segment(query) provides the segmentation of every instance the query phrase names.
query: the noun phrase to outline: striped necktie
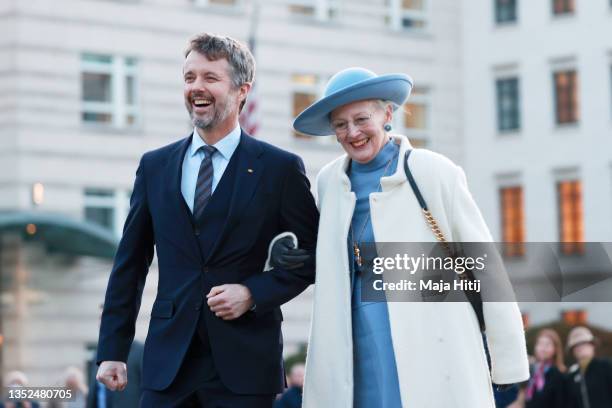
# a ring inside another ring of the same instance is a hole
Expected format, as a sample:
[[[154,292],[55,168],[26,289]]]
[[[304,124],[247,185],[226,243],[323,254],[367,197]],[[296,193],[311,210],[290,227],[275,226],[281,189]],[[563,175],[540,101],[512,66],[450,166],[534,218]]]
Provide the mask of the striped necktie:
[[[206,145],[200,148],[206,154],[200,165],[196,186],[194,201],[193,214],[196,219],[200,218],[204,209],[209,201],[212,194],[213,168],[212,161],[212,157],[217,150],[215,147]]]

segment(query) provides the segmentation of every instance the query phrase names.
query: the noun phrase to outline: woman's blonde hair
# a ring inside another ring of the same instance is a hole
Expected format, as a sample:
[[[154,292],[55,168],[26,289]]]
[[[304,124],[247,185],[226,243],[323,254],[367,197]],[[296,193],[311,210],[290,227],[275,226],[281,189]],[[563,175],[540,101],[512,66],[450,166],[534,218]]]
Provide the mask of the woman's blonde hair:
[[[539,331],[536,337],[536,342],[535,340],[534,346],[541,337],[547,337],[551,340],[554,345],[555,349],[553,357],[553,364],[562,372],[566,372],[566,367],[564,363],[563,354],[563,349],[561,340],[557,332],[552,329],[547,328]]]

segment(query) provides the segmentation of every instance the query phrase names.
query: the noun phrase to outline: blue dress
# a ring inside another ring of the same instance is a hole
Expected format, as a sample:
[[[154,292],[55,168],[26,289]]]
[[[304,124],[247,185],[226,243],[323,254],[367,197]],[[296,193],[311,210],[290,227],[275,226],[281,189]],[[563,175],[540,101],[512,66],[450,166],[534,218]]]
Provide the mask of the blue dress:
[[[397,371],[391,336],[387,305],[387,302],[361,302],[362,279],[356,267],[353,251],[351,234],[347,237],[349,252],[349,265],[351,265],[352,297],[353,356],[354,364],[354,408],[402,408]],[[360,242],[371,243],[375,242],[371,221],[367,219],[370,211],[369,200],[370,193],[379,191],[380,178],[384,175],[389,176],[396,170],[399,151],[399,146],[390,140],[381,150],[375,158],[364,165],[352,160],[349,174],[352,190],[356,195],[357,200],[352,219],[352,228],[354,239]]]

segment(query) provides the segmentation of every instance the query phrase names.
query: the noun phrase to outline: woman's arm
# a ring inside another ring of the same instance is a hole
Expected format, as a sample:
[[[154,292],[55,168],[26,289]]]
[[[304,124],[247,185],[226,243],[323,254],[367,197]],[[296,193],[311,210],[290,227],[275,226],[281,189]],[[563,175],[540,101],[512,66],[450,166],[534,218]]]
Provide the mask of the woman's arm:
[[[527,380],[529,376],[529,370],[524,330],[521,316],[517,303],[512,301],[487,301],[486,293],[482,293],[483,297],[483,310],[486,329],[487,342],[491,357],[491,370],[493,382],[499,384],[511,384]],[[493,242],[492,237],[481,213],[468,188],[466,177],[462,169],[457,165],[456,169],[452,197],[451,225],[453,240],[457,242]],[[500,283],[508,285],[507,276],[498,275],[494,279],[496,286]],[[506,273],[503,269],[494,271],[498,273]],[[483,292],[487,289],[483,286]]]

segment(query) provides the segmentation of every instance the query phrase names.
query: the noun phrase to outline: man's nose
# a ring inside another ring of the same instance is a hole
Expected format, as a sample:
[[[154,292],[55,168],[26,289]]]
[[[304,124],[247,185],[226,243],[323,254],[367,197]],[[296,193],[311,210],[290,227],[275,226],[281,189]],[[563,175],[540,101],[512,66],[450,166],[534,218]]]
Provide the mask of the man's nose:
[[[205,91],[206,89],[206,82],[204,79],[196,78],[194,81],[188,84],[188,90],[189,88],[192,92],[195,91]]]

